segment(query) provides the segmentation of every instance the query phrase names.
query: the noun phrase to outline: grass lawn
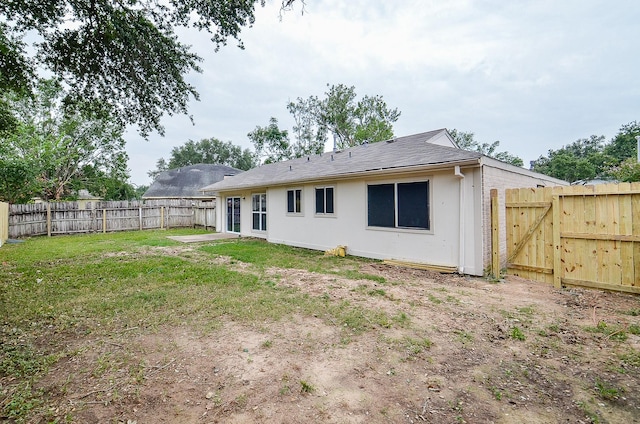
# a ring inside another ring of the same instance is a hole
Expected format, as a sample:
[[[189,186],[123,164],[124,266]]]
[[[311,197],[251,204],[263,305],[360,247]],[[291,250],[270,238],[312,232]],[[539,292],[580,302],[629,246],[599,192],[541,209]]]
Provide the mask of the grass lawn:
[[[362,331],[373,322],[384,324],[393,321],[386,314],[340,303],[328,303],[324,298],[314,298],[293,289],[277,287],[272,277],[263,275],[267,267],[294,268],[384,283],[384,278],[359,272],[360,266],[369,262],[361,259],[325,257],[322,253],[279,245],[271,245],[259,240],[224,240],[193,248],[179,256],[172,253],[172,248],[184,248],[181,243],[170,240],[166,236],[196,234],[202,231],[183,230],[147,231],[28,239],[24,243],[7,245],[0,249],[0,313],[2,321],[0,375],[4,376],[3,416],[20,420],[47,405],[42,392],[33,392],[33,387],[47,372],[50,365],[77,352],[68,349],[68,338],[76,334],[111,334],[134,328],[157,328],[161,326],[190,325],[194,331],[205,334],[217,328],[223,318],[239,322],[277,321],[293,312],[309,316],[318,315],[346,324],[355,331]],[[251,266],[253,272],[240,272],[230,269],[236,260]],[[233,258],[229,264],[217,264],[211,260],[220,253]]]

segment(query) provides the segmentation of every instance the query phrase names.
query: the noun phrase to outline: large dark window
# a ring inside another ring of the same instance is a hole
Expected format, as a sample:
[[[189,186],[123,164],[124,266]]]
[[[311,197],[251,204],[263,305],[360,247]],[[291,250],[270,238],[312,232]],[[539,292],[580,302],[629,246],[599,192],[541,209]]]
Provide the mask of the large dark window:
[[[395,227],[395,213],[394,184],[382,184],[378,185],[368,185],[368,226]]]
[[[334,187],[323,187],[321,188],[316,188],[315,192],[316,198],[316,214],[334,214]]]
[[[420,182],[385,184],[367,185],[368,200],[368,226],[400,228],[430,229],[429,212],[429,181]]]
[[[301,213],[301,197],[302,189],[294,189],[292,190],[287,190],[287,213]]]

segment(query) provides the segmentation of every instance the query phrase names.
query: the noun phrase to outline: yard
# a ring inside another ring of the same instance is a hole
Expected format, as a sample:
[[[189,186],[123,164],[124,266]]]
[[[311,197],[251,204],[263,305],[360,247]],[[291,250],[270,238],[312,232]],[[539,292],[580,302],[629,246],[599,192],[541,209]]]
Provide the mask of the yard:
[[[366,259],[326,257],[321,253],[242,238],[184,245],[166,238],[170,235],[195,234],[191,229],[29,239],[0,248],[0,419],[10,422],[137,423],[289,423],[312,422],[347,423],[631,423],[640,422],[640,297],[629,295],[577,289],[556,290],[551,286],[510,277],[499,281],[399,268]]]

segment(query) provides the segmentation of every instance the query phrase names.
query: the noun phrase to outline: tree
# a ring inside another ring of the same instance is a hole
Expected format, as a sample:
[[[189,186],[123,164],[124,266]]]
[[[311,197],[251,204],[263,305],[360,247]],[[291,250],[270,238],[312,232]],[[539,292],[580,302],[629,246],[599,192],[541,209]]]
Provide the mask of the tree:
[[[308,113],[314,115],[318,126],[332,133],[336,142],[336,147],[341,150],[356,145],[377,142],[393,138],[393,129],[392,124],[397,121],[401,113],[397,109],[388,109],[381,96],[364,96],[361,101],[356,102],[355,87],[341,84],[329,86],[329,90],[325,94],[326,98],[319,100],[313,97],[309,98],[310,107]]]
[[[319,124],[316,118],[319,104],[317,97],[311,96],[306,100],[298,98],[296,103],[290,102],[287,106],[288,111],[290,112],[294,119],[293,133],[296,140],[292,147],[292,152],[295,157],[318,154],[323,152],[327,137],[327,129]]]
[[[257,165],[254,154],[248,149],[244,149],[229,142],[223,142],[215,138],[209,138],[195,142],[191,140],[187,141],[184,145],[172,148],[171,157],[167,163],[164,158],[160,158],[156,164],[156,169],[148,172],[149,176],[154,179],[161,172],[168,170],[201,163],[225,165],[244,170],[251,169]]]
[[[640,123],[635,121],[622,126],[615,137],[604,147],[604,153],[612,157],[617,159],[620,163],[630,158],[637,158],[637,142],[636,137],[640,135]]]
[[[293,158],[293,151],[288,136],[288,131],[279,129],[277,118],[271,117],[268,126],[264,127],[257,126],[252,132],[248,133],[248,137],[254,146],[256,158],[263,163],[274,163]]]
[[[248,135],[254,146],[258,158],[266,163],[276,162],[293,158],[323,153],[329,132],[333,137],[336,148],[340,150],[360,144],[377,142],[393,138],[393,124],[400,116],[398,109],[389,109],[381,96],[364,96],[361,100],[356,102],[355,88],[339,84],[330,86],[325,98],[321,99],[313,95],[305,99],[297,98],[296,102],[288,102],[287,108],[294,118],[293,134],[296,140],[290,141],[287,130],[281,130],[277,124],[277,119],[272,117],[267,127],[258,127]]]
[[[202,59],[178,40],[176,29],[189,27],[209,32],[216,49],[226,44],[229,37],[237,39],[239,47],[243,48],[239,35],[242,27],[254,24],[255,4],[265,5],[265,0],[211,0],[207,1],[183,0],[152,1],[140,0],[115,1],[111,0],[76,1],[68,0],[52,1],[0,1],[0,91],[18,92],[32,89],[38,70],[53,73],[69,86],[65,102],[81,106],[91,111],[93,107],[103,108],[107,106],[120,125],[135,124],[144,137],[151,131],[164,132],[159,120],[165,114],[186,114],[188,100],[198,97],[196,89],[184,79],[191,71],[202,72],[198,64]],[[7,116],[7,106],[0,103],[0,124],[10,124],[1,119]],[[289,8],[296,0],[282,0],[282,10]],[[34,40],[27,44],[24,39]]]
[[[506,151],[502,152],[496,151],[499,146],[500,142],[495,140],[492,144],[486,143],[481,144],[474,139],[474,133],[470,132],[464,132],[454,129],[449,132],[456,142],[456,143],[461,149],[478,152],[482,154],[516,166],[522,167],[524,163],[522,159]]]
[[[590,180],[598,177],[605,178],[610,175],[609,170],[621,161],[605,152],[605,137],[593,135],[588,138],[580,139],[557,150],[549,150],[547,156],[541,156],[536,160],[531,162],[531,170],[571,182],[582,180]]]
[[[35,197],[59,200],[73,196],[73,190],[88,187],[97,174],[108,175],[126,184],[128,174],[123,127],[104,113],[75,112],[66,110],[63,103],[66,94],[57,80],[47,80],[37,83],[33,97],[21,97],[6,93],[3,99],[10,105],[16,124],[13,129],[0,134],[0,169],[12,176],[1,189],[0,197],[14,201],[19,200],[23,201]]]

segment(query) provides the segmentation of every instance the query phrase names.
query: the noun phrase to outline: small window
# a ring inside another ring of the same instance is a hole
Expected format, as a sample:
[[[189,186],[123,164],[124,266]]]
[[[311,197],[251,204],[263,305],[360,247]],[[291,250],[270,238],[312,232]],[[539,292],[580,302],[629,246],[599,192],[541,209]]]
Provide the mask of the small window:
[[[367,207],[368,215],[368,226],[377,227],[423,229],[430,230],[429,211],[429,181],[424,181],[417,182],[385,184],[367,185],[368,203]]]
[[[287,190],[287,213],[301,213],[301,207],[302,201],[301,202],[302,189],[293,189],[291,190]]]
[[[267,213],[266,196],[265,192],[260,194],[252,194],[252,226],[253,230],[262,231],[266,231],[267,227]]]
[[[316,188],[315,192],[316,202],[316,214],[334,214],[334,187],[323,187],[321,188]]]

